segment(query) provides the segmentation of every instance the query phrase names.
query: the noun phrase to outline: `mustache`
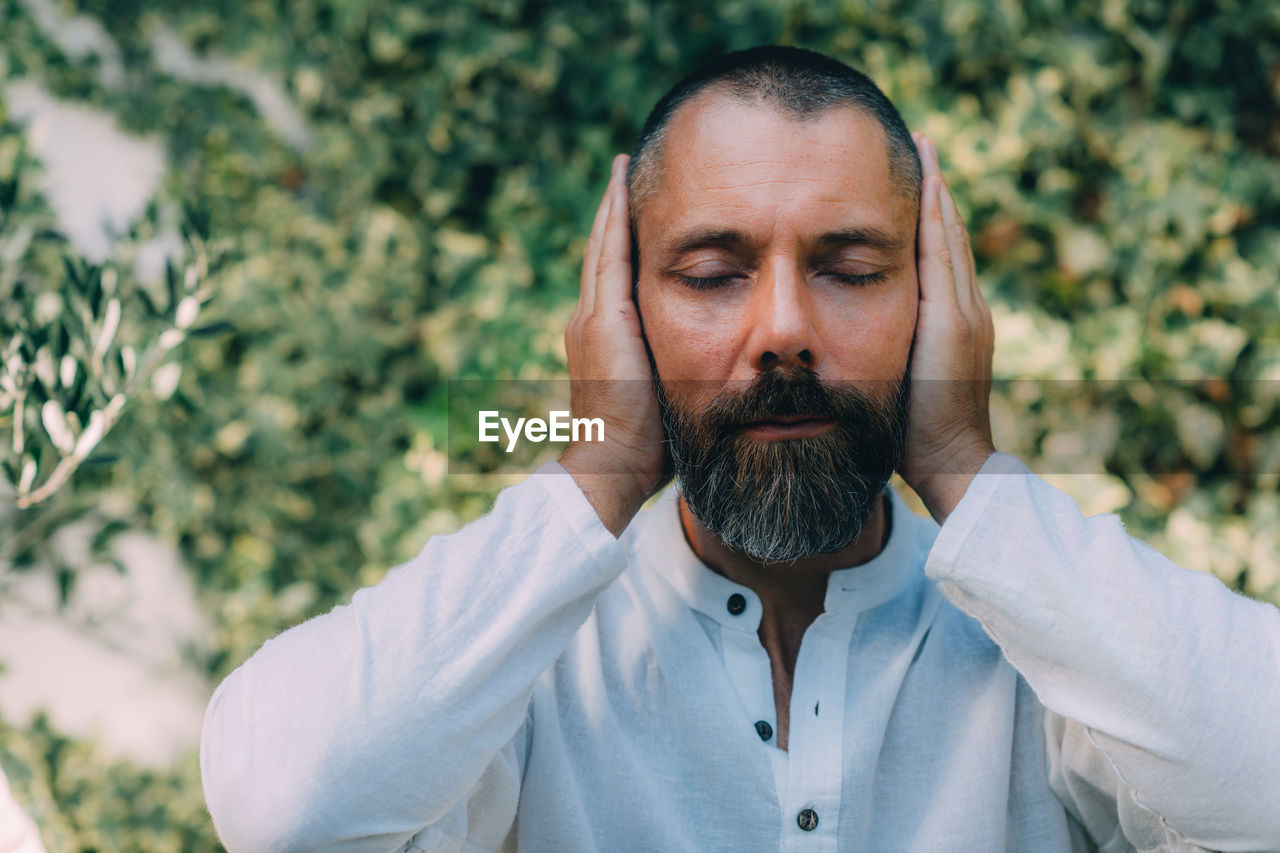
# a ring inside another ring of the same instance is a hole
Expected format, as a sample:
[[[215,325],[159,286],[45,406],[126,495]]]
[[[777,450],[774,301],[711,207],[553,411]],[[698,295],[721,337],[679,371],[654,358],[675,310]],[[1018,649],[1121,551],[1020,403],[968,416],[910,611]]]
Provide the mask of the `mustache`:
[[[828,420],[847,422],[861,418],[885,405],[885,401],[875,399],[863,390],[848,383],[833,385],[824,383],[813,370],[797,366],[789,368],[776,368],[760,373],[747,384],[738,383],[722,388],[698,414],[702,430],[713,435],[727,435],[747,425],[782,418]],[[892,393],[897,383],[886,381],[883,385]]]

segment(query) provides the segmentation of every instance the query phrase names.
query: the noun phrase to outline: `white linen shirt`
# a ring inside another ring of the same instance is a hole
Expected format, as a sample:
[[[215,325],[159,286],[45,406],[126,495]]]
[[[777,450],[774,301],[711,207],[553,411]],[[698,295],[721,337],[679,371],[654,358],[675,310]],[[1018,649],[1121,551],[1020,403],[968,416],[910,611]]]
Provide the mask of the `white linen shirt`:
[[[221,685],[210,703],[202,741],[202,772],[214,824],[230,851],[602,851],[1030,851],[1280,850],[1280,611],[1232,593],[1210,576],[1182,570],[1126,535],[1114,515],[1084,519],[1072,501],[1005,455],[993,455],[941,530],[892,496],[890,538],[872,561],[830,574],[824,611],[805,632],[794,672],[787,753],[777,748],[770,664],[757,636],[762,606],[753,592],[701,565],[685,541],[671,492],[638,517],[619,541],[609,535],[576,485],[557,465],[502,494],[490,514],[452,535],[432,539],[418,557],[351,601],[270,641]]]

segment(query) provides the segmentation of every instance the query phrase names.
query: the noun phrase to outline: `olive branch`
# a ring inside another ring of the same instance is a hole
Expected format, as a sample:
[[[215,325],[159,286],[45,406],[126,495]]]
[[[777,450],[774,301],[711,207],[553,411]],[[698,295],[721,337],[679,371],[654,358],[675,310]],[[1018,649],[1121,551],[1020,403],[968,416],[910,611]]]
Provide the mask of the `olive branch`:
[[[175,352],[188,338],[222,333],[231,327],[224,322],[200,326],[194,325],[214,293],[209,278],[224,257],[206,244],[207,218],[197,209],[188,209],[183,230],[185,254],[181,262],[166,261],[163,295],[154,295],[119,263],[93,264],[65,253],[60,235],[41,224],[39,216],[22,216],[19,207],[22,152],[9,180],[0,182],[0,501],[26,510],[48,500],[93,456],[122,415],[148,386],[162,400],[174,394],[182,367],[174,360]],[[62,264],[50,263],[52,243],[58,245]]]

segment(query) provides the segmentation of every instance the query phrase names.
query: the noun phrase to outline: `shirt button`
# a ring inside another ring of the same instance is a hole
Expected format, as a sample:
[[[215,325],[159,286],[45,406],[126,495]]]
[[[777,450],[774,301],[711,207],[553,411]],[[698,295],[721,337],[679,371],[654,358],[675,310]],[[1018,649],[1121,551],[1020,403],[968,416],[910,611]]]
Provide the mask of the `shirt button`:
[[[747,603],[745,597],[739,593],[734,593],[728,598],[727,605],[727,609],[730,614],[736,616],[744,612]]]
[[[816,813],[813,809],[807,808],[798,813],[797,819],[797,823],[802,830],[807,832],[815,829],[818,824],[818,817]]]
[[[762,720],[755,723],[755,728],[762,741],[768,741],[773,735],[773,730],[771,726],[767,721]]]

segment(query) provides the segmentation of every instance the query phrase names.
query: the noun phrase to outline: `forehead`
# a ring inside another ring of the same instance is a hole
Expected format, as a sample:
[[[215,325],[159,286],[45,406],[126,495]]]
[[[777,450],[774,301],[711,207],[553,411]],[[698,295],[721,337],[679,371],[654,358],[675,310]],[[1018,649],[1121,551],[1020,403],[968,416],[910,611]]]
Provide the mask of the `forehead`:
[[[837,107],[800,120],[769,105],[720,94],[706,94],[681,107],[670,121],[663,149],[659,180],[636,225],[641,244],[692,228],[733,227],[766,241],[854,227],[872,227],[891,233],[915,232],[915,206],[896,191],[890,176],[887,136],[876,119],[852,108]]]

